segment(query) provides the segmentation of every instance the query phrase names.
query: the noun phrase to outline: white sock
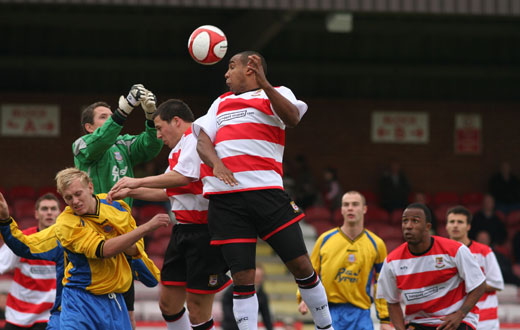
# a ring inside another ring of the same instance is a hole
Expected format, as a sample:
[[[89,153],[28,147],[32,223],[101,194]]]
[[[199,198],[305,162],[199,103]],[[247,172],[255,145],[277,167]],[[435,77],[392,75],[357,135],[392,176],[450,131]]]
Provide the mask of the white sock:
[[[180,318],[179,318],[174,321],[166,321],[167,327],[168,330],[192,330],[187,311],[185,311]]]
[[[303,300],[308,307],[311,313],[317,329],[328,329],[333,330],[332,325],[332,320],[330,314],[326,293],[324,288],[319,278],[316,278],[317,282],[312,285],[307,286],[299,285],[300,292]]]
[[[237,325],[240,330],[257,330],[258,324],[258,312],[259,308],[258,301],[256,294],[252,296],[244,299],[233,299],[233,311]]]

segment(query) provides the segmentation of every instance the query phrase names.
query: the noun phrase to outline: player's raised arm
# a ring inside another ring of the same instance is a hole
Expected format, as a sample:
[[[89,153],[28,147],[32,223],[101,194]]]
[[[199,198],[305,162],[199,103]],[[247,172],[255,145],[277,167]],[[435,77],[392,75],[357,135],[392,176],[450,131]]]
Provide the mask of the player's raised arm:
[[[213,168],[213,173],[215,177],[229,185],[232,186],[238,185],[238,182],[235,178],[232,171],[227,168],[222,161],[218,156],[212,143],[208,135],[202,130],[201,130],[198,137],[197,147],[197,151],[202,161],[207,165]]]

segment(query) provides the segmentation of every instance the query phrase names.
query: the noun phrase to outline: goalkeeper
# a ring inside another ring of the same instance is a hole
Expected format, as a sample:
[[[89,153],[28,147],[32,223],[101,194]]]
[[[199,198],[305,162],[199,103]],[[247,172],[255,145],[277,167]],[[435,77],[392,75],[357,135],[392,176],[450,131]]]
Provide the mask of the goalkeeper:
[[[149,161],[156,157],[164,145],[162,140],[158,139],[153,119],[157,101],[155,95],[140,84],[132,85],[127,97],[121,96],[118,103],[118,107],[113,113],[108,104],[104,102],[95,102],[84,109],[81,116],[81,126],[86,134],[76,140],[73,144],[74,163],[77,168],[87,173],[94,185],[94,194],[108,193],[116,182],[123,176],[134,177],[133,166]],[[135,108],[140,105],[143,109],[146,117],[145,129],[140,135],[119,135],[127,118]],[[134,288],[133,283],[124,297],[133,329],[136,328],[134,312]],[[128,197],[123,200],[131,207],[133,199]]]
[[[114,184],[121,178],[125,176],[134,177],[133,167],[138,164],[149,161],[156,157],[162,148],[163,142],[156,137],[157,133],[152,117],[155,110],[156,99],[154,94],[145,89],[142,84],[133,85],[127,97],[121,96],[117,108],[113,113],[108,104],[104,102],[95,102],[84,109],[81,116],[81,126],[86,134],[76,140],[73,144],[74,163],[76,167],[88,173],[93,182],[95,194],[108,193]],[[135,107],[140,105],[144,109],[146,118],[145,129],[140,135],[120,135],[125,121]],[[132,207],[132,199],[126,197],[125,202]]]

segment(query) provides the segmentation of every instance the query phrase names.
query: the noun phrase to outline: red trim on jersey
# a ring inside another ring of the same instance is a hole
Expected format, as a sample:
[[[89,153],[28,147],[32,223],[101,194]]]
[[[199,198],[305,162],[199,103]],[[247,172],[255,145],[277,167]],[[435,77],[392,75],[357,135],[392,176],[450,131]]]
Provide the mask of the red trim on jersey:
[[[254,187],[241,189],[229,191],[208,192],[204,193],[204,195],[202,196],[206,197],[209,195],[213,195],[224,194],[240,192],[249,191],[259,190],[272,189],[277,189],[284,190],[283,187],[279,186],[269,186],[265,187]]]
[[[498,311],[497,307],[491,307],[493,308],[480,309],[479,312],[479,321],[492,320],[498,319]]]
[[[33,291],[34,290],[46,292],[53,290],[51,289],[56,289],[56,278],[44,279],[37,279],[27,276],[21,272],[20,268],[16,267],[13,280],[17,283],[23,287]]]
[[[190,194],[198,195],[202,194],[203,190],[203,186],[201,181],[199,180],[197,181],[191,182],[187,185],[173,188],[168,188],[167,187],[166,192],[168,196],[173,196],[177,195]]]
[[[175,214],[176,219],[181,222],[187,223],[202,224],[207,224],[207,216],[208,212],[207,210],[203,211],[193,210],[173,210],[175,211],[171,211]]]
[[[230,91],[228,92],[227,92],[219,96],[220,100],[221,99],[234,94],[234,93]]]
[[[274,114],[271,108],[271,104],[268,98],[252,98],[248,99],[240,98],[230,98],[220,102],[218,108],[216,116],[229,111],[242,110],[246,111],[250,108],[253,108],[264,113],[268,115],[274,115]]]
[[[178,162],[178,157],[179,159],[181,151],[180,149],[176,152],[172,153],[170,158],[168,159],[169,165],[170,170],[173,170],[174,166],[175,167]]]
[[[237,239],[233,239],[215,240],[211,240],[211,245],[221,245],[235,243],[256,243],[258,239],[254,238],[235,238]]]
[[[298,221],[302,219],[304,216],[304,214],[302,213],[285,224],[275,229],[275,230],[263,237],[262,236],[262,240],[266,240],[278,232]]]
[[[161,281],[162,286],[163,285],[170,286],[186,286],[187,282],[183,281]]]
[[[256,290],[252,290],[254,291],[244,292],[239,292],[233,291],[233,295],[235,296],[239,296],[252,295],[256,293]]]
[[[232,282],[232,281],[230,278],[223,286],[217,289],[213,290],[206,290],[194,289],[186,288],[186,291],[191,293],[202,294],[211,294],[219,292],[228,287]]]
[[[240,124],[228,125],[220,128],[216,134],[214,144],[215,145],[228,140],[240,140],[244,139],[251,140],[261,140],[266,141],[284,146],[285,144],[285,130],[275,126],[258,123],[242,123]]]
[[[44,265],[55,266],[55,262],[46,260],[30,259],[20,258],[20,262],[21,262],[32,265]]]
[[[465,282],[461,281],[458,287],[450,291],[445,295],[435,299],[432,299],[423,303],[411,304],[406,306],[406,315],[411,315],[423,311],[428,314],[432,314],[438,311],[446,308],[450,306],[456,302],[460,301],[464,298],[466,294],[465,289]],[[470,311],[478,313],[474,308]]]
[[[35,314],[39,314],[50,310],[53,306],[54,302],[44,302],[39,304],[35,304],[23,301],[18,299],[10,294],[9,294],[7,298],[6,305],[7,306],[17,311],[25,313]]]
[[[439,283],[443,283],[447,281],[458,274],[458,271],[456,267],[440,270],[428,271],[406,275],[402,275],[396,276],[396,281],[397,287],[401,290],[406,290],[422,288],[428,287]]]
[[[278,162],[271,158],[262,157],[247,155],[238,155],[240,156],[235,156],[223,158],[222,160],[225,166],[234,173],[241,172],[249,171],[268,170],[273,170],[281,176],[283,175],[282,163]],[[205,164],[201,164],[201,179],[209,176],[213,176],[213,169]]]

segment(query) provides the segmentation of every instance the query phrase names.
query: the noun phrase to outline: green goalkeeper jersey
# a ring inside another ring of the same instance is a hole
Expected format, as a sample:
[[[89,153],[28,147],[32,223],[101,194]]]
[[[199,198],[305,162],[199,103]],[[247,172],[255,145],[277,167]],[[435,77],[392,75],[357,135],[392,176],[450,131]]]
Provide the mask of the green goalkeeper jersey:
[[[152,122],[145,123],[145,131],[138,135],[119,135],[123,126],[114,121],[113,117],[109,117],[102,127],[96,129],[93,133],[84,135],[76,140],[73,144],[74,163],[76,167],[88,173],[93,182],[95,194],[104,193],[108,193],[115,183],[124,176],[134,177],[133,167],[140,163],[149,161],[158,155],[164,143],[156,137],[157,132]],[[123,200],[129,205],[132,205],[133,199],[128,197]]]

